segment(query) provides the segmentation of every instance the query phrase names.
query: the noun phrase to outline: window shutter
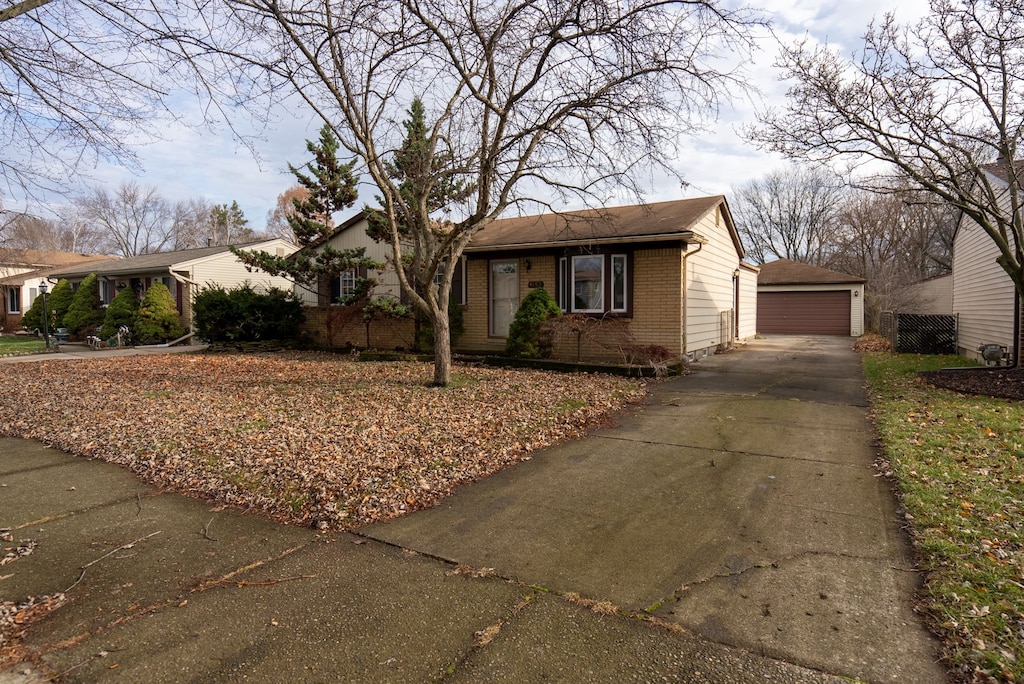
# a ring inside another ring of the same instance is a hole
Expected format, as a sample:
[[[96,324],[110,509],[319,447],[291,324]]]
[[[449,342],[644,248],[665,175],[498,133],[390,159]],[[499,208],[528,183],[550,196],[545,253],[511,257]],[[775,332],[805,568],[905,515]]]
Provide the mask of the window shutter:
[[[462,305],[467,304],[466,271],[466,257],[462,255],[457,262],[454,270],[451,294],[452,301],[457,304]]]
[[[336,276],[329,279],[329,283],[328,304],[336,303],[341,298],[341,280],[340,276]]]

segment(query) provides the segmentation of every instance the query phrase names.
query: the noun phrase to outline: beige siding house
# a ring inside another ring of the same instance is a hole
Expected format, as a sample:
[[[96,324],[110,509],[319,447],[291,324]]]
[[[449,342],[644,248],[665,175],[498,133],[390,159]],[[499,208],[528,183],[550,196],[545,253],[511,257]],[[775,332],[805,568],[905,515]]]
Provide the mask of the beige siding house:
[[[725,197],[715,196],[650,204],[497,220],[475,236],[465,251],[464,333],[455,345],[458,350],[492,353],[504,350],[509,328],[522,299],[533,289],[544,287],[566,313],[579,314],[577,330],[563,330],[555,338],[555,357],[581,356],[591,360],[623,361],[631,349],[659,347],[671,358],[697,360],[755,334],[757,268],[742,262],[743,252]]]
[[[912,313],[943,315],[950,315],[953,310],[953,277],[951,273],[925,279],[910,286],[910,299],[913,303]]]
[[[181,324],[188,329],[192,327],[191,299],[201,288],[215,286],[231,289],[247,283],[257,289],[276,288],[291,291],[293,286],[290,280],[257,271],[249,272],[226,245],[194,249],[150,254],[128,258],[89,263],[52,272],[47,276],[51,284],[65,278],[75,286],[93,272],[99,277],[101,299],[108,304],[122,288],[131,287],[141,296],[156,282],[167,286],[178,308]],[[238,245],[241,249],[265,251],[280,256],[287,256],[297,250],[297,246],[287,240],[277,238]]]
[[[991,238],[973,221],[964,217],[959,224],[953,241],[952,310],[958,317],[958,350],[961,355],[980,360],[979,345],[995,344],[1007,347],[1012,353],[1016,341],[1015,328],[1018,312],[1018,300],[1012,280],[996,262],[998,250]],[[1007,187],[1006,179],[997,175],[998,171],[994,166],[984,170],[993,186]]]
[[[400,287],[398,277],[394,269],[385,267],[383,271],[362,274],[353,272],[342,274],[336,282],[321,281],[313,288],[294,285],[294,293],[306,306],[322,306],[350,293],[350,288],[355,287],[355,276],[371,277],[378,282],[370,296],[400,298]],[[376,242],[367,235],[368,222],[364,212],[360,211],[337,227],[329,238],[306,249],[317,252],[326,245],[340,251],[360,248],[364,249],[366,257],[385,265],[389,263],[392,251],[389,243]]]

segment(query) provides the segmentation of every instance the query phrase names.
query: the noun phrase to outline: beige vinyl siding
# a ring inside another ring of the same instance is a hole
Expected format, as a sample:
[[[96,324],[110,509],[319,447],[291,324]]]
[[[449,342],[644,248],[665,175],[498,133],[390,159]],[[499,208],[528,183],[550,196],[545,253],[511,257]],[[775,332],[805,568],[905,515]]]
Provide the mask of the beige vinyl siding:
[[[739,256],[720,209],[706,215],[694,228],[695,232],[707,238],[708,242],[695,253],[696,246],[690,246],[691,256],[686,258],[685,270],[685,353],[696,353],[700,359],[705,349],[711,354],[718,346],[730,344],[732,334],[726,322],[730,320],[733,307],[733,273],[739,265]]]
[[[391,244],[373,241],[366,233],[368,222],[363,219],[332,238],[328,244],[335,249],[342,250],[364,248],[366,256],[376,262],[387,265],[392,254]],[[391,296],[395,298],[400,298],[400,286],[397,274],[389,265],[381,272],[370,272],[369,276],[377,280],[377,285],[372,293],[373,297],[380,297]],[[295,286],[296,294],[304,304],[314,306],[318,304],[317,293],[301,287]]]
[[[738,340],[750,340],[756,335],[757,307],[757,272],[751,268],[740,265],[739,291],[738,332]]]
[[[913,303],[910,309],[905,310],[909,313],[948,315],[953,312],[953,278],[951,273],[943,276],[938,276],[910,285],[910,295]]]
[[[292,291],[293,283],[286,278],[267,274],[256,270],[249,273],[236,256],[229,251],[198,259],[178,263],[173,266],[173,271],[188,278],[200,287],[215,285],[228,289],[235,288],[247,282],[257,289],[267,289],[274,287],[288,291]],[[275,254],[280,250],[282,255],[287,256],[296,250],[296,246],[284,239],[275,239],[248,247],[247,250],[260,250]]]
[[[1012,348],[1015,299],[1015,291],[1011,279],[997,263],[998,249],[988,235],[975,223],[965,219],[956,234],[953,247],[953,279],[952,310],[958,317],[958,346],[961,354],[979,360],[978,347],[982,344],[994,343]]]

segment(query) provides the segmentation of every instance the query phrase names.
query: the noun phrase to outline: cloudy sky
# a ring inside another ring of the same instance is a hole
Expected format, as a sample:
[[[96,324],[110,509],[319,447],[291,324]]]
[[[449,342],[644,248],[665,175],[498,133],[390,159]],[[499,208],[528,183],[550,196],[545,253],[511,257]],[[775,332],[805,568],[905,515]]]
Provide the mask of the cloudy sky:
[[[850,54],[861,44],[859,39],[872,18],[892,10],[892,3],[881,0],[826,2],[815,0],[765,0],[757,4],[771,20],[774,35],[762,35],[761,49],[748,68],[751,82],[762,92],[757,98],[738,100],[722,110],[718,123],[705,135],[683,142],[677,165],[689,185],[683,189],[672,179],[654,179],[647,201],[655,201],[710,194],[730,194],[730,189],[785,165],[781,158],[761,152],[744,141],[737,132],[742,125],[754,122],[756,110],[784,99],[785,84],[779,82],[773,66],[780,42],[788,44],[805,36]],[[278,195],[293,182],[286,169],[289,162],[300,164],[306,160],[305,140],[317,138],[320,122],[300,111],[279,113],[279,119],[257,145],[259,162],[225,130],[215,131],[177,126],[165,128],[163,141],[153,143],[141,149],[142,174],[112,165],[101,165],[89,172],[93,180],[112,186],[133,179],[142,185],[157,187],[168,200],[176,201],[200,196],[216,204],[237,201],[254,228],[261,228]],[[903,0],[895,11],[900,21],[915,21],[927,11],[927,0]]]

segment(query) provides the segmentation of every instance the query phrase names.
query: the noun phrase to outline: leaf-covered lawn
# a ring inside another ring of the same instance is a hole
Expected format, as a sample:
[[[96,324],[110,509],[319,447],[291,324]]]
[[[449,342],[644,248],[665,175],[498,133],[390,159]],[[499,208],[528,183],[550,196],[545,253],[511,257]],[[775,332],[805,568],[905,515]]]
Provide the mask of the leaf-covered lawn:
[[[1024,404],[1017,401],[963,395],[931,386],[917,377],[917,372],[964,363],[962,358],[906,355],[870,354],[865,356],[865,367],[871,387],[876,424],[914,530],[915,540],[924,567],[927,608],[946,644],[946,659],[965,681],[1024,681]]]
[[[283,521],[346,529],[423,508],[450,494],[457,485],[485,477],[559,440],[575,437],[616,409],[645,396],[642,382],[587,373],[577,375],[456,365],[451,387],[429,388],[433,367],[423,363],[360,363],[332,355],[290,354],[241,356],[189,355],[139,356],[77,362],[55,361],[0,367],[5,390],[0,396],[0,430],[9,436],[33,438],[75,454],[119,463],[161,487],[265,512]]]

